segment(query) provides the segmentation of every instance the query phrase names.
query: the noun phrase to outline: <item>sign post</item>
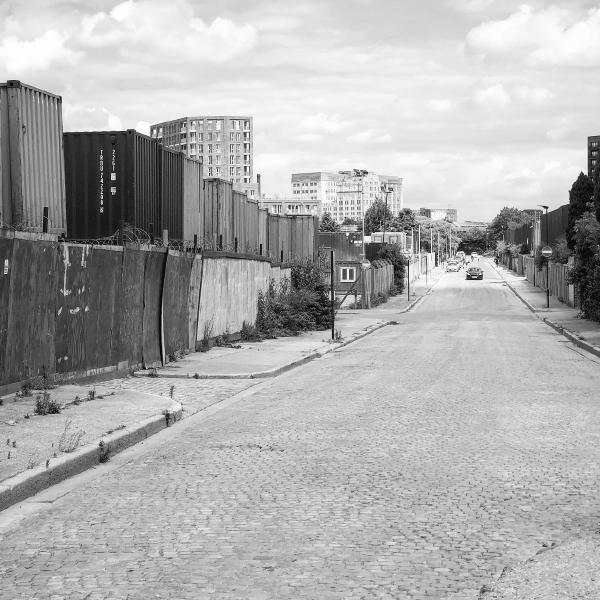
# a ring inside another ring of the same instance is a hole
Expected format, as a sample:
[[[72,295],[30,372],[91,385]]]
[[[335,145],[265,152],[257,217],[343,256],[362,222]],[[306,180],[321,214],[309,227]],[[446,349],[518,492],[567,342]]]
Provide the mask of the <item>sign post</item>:
[[[542,248],[541,252],[542,256],[546,259],[546,291],[547,309],[549,310],[550,306],[549,301],[549,267],[548,265],[549,259],[552,255],[553,252],[551,247],[546,245]]]

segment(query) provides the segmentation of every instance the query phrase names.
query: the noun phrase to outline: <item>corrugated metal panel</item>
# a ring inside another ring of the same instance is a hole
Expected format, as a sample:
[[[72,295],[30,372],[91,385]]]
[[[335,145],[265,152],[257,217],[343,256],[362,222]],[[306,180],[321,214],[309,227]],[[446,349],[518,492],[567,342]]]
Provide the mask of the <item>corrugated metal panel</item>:
[[[202,162],[184,157],[183,166],[183,239],[188,240],[193,240],[194,235],[201,237],[202,228],[201,215],[200,211],[201,207],[202,181]]]
[[[149,137],[132,130],[126,130],[132,163],[127,178],[134,177],[131,181],[132,188],[126,205],[127,215],[125,220],[132,226],[153,235],[160,235],[164,228],[161,218],[161,197],[164,193],[164,189],[161,183],[161,154],[162,146]]]
[[[258,209],[258,253],[268,257],[269,251],[269,215],[267,209]]]
[[[64,134],[64,143],[67,207],[67,232],[71,239],[94,239],[113,235],[119,230],[119,222],[122,218],[128,225],[154,235],[159,235],[162,228],[160,208],[163,191],[161,184],[161,147],[156,141],[133,130],[110,132],[68,132]]]
[[[166,148],[162,148],[161,157],[161,177],[162,199],[160,207],[161,211],[160,221],[162,230],[168,230],[169,239],[175,239],[179,240],[183,239],[183,161],[184,157],[182,153]]]
[[[205,179],[203,182],[203,195],[202,199],[203,203],[203,244],[206,249],[211,249],[216,250],[218,241],[218,204],[217,200],[218,196],[218,180],[212,179]]]
[[[279,217],[275,215],[269,214],[268,217],[268,256],[277,261],[280,261],[279,229]]]
[[[39,231],[43,230],[43,207],[49,208],[49,232],[60,233],[66,230],[65,190],[63,148],[62,101],[61,97],[16,81],[8,81],[0,86],[0,153],[0,187],[2,194],[0,220],[13,226],[30,228]]]

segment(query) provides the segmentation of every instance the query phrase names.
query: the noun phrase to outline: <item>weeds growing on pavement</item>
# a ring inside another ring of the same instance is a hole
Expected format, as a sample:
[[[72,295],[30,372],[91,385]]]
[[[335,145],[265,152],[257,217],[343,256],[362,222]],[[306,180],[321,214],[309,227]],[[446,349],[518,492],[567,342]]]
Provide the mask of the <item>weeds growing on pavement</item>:
[[[36,401],[34,410],[34,414],[42,416],[50,414],[59,414],[61,411],[61,405],[50,397],[50,393],[46,391],[42,392],[44,393],[36,395]]]
[[[210,340],[213,332],[214,324],[214,319],[210,319],[204,323],[203,328],[203,336],[200,342],[200,346],[199,350],[202,352],[207,352],[210,348]]]
[[[64,429],[59,439],[58,446],[59,451],[65,453],[73,452],[79,445],[86,432],[80,428],[73,426],[72,419],[66,419]]]
[[[110,451],[109,446],[104,440],[100,440],[99,445],[99,450],[98,461],[101,463],[105,463],[109,461],[110,457]]]

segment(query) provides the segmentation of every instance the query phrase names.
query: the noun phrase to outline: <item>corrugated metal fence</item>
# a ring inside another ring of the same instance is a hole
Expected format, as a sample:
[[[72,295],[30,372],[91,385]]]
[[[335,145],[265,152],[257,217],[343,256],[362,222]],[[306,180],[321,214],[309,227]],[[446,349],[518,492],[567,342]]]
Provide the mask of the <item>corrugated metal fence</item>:
[[[58,374],[64,377],[126,369],[142,365],[149,367],[169,362],[175,355],[195,349],[199,328],[199,315],[211,310],[216,326],[214,336],[226,333],[220,326],[230,328],[230,334],[240,330],[243,320],[251,322],[255,319],[257,289],[266,287],[273,273],[270,261],[230,255],[225,258],[179,252],[169,249],[135,245],[124,247],[58,243],[55,236],[39,234],[35,240],[31,233],[0,233],[0,335],[0,386],[39,376]],[[275,268],[277,279],[282,276],[280,268]]]

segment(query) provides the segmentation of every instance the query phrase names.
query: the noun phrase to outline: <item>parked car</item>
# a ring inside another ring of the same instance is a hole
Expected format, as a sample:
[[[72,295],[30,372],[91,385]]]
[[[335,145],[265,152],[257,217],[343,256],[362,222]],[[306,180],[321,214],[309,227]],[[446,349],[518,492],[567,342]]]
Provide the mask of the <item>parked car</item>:
[[[460,270],[460,264],[456,261],[450,260],[449,262],[448,260],[446,267],[446,271],[455,272]]]
[[[476,267],[469,267],[467,270],[466,274],[466,278],[467,280],[472,279],[478,279],[482,280],[483,278],[483,270],[479,267],[474,266]]]

